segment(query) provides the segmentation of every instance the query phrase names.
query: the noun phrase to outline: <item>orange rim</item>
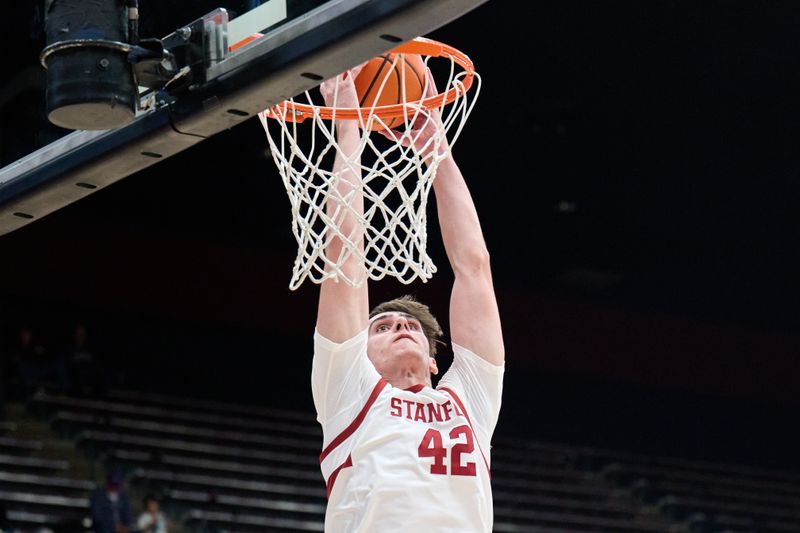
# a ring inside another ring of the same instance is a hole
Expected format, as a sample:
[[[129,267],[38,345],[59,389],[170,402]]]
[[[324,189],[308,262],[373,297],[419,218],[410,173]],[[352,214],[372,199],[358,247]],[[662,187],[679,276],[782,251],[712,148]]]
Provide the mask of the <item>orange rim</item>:
[[[454,47],[426,38],[418,37],[393,49],[388,53],[405,53],[436,57],[450,58],[461,66],[466,73],[462,80],[463,90],[454,87],[445,92],[414,102],[384,106],[377,106],[370,108],[339,108],[311,105],[292,102],[279,104],[267,110],[265,115],[270,118],[281,118],[290,122],[301,122],[313,116],[317,111],[321,118],[331,120],[334,116],[338,119],[353,120],[365,119],[371,114],[384,119],[392,119],[406,116],[408,103],[417,103],[429,109],[435,109],[451,103],[461,94],[470,90],[475,74],[474,64],[468,56]]]
[[[232,52],[236,51],[246,45],[264,36],[262,35],[264,34],[256,32],[234,44],[229,47],[229,51]]]

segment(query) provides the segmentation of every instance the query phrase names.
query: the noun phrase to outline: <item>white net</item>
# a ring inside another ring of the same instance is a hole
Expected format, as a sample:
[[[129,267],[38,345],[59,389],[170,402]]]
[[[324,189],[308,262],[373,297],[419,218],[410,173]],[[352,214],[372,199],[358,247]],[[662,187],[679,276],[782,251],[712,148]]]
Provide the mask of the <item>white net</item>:
[[[333,114],[330,120],[320,117],[319,95],[308,92],[259,114],[267,135],[270,151],[282,177],[291,205],[292,231],[299,248],[289,287],[294,291],[306,278],[316,283],[332,278],[358,287],[368,279],[377,280],[390,276],[406,284],[418,278],[426,282],[437,270],[427,251],[427,201],[440,162],[447,157],[473,107],[480,89],[480,79],[475,73],[472,91],[468,93],[463,82],[465,74],[452,58],[448,58],[450,65],[447,82],[442,91],[454,90],[455,100],[432,110],[417,102],[404,103],[402,120],[380,118],[372,108],[363,108],[358,112],[359,142],[356,150],[348,153],[336,141],[336,120],[354,120],[337,117],[335,109],[338,92],[338,76],[334,93]],[[347,275],[342,267],[353,255],[366,266],[356,275]],[[335,257],[326,256],[326,249],[335,238],[342,243]],[[310,106],[311,116],[300,122],[291,120],[300,112],[308,114],[309,108],[298,109],[297,102]],[[441,122],[434,135],[421,135],[430,121]],[[355,227],[346,234],[341,229],[346,218],[356,221]],[[360,180],[345,179],[345,175],[360,175]],[[359,198],[363,198],[363,210],[357,206]]]

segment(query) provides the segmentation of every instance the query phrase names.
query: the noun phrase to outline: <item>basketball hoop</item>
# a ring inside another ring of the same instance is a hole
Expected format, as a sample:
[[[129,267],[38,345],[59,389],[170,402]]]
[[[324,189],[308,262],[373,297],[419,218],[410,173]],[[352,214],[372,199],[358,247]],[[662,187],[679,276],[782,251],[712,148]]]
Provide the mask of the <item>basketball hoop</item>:
[[[283,180],[292,208],[292,231],[299,246],[289,287],[294,291],[307,278],[317,284],[331,278],[358,287],[368,279],[378,280],[391,275],[406,285],[418,278],[427,282],[437,270],[427,251],[427,200],[439,163],[448,156],[473,108],[480,89],[480,79],[471,60],[456,48],[428,39],[418,38],[389,51],[393,70],[401,54],[416,54],[423,58],[425,66],[447,78],[439,94],[406,102],[404,85],[399,104],[354,108],[339,108],[332,106],[320,105],[321,97],[307,91],[259,114],[266,133],[271,153]],[[335,135],[337,120],[357,121],[360,128],[359,146],[355,156],[345,153],[338,144]],[[333,171],[335,156],[342,158],[344,168],[361,174],[361,187],[346,194],[338,193],[339,173]],[[363,261],[366,274],[352,280],[340,268],[352,255]],[[434,120],[443,124],[422,146],[416,146],[421,131]],[[350,235],[343,234],[339,227],[345,216],[356,216],[358,229]],[[338,257],[325,257],[325,247],[335,238],[341,239],[342,247]],[[363,195],[364,213],[355,213],[350,206],[357,193]],[[340,207],[331,214],[326,213],[326,204],[330,198]],[[389,76],[385,75],[377,90],[379,96]],[[427,95],[429,80],[425,77],[422,95]],[[338,95],[339,76],[333,94]],[[475,88],[470,98],[468,93],[473,84]],[[363,248],[358,245],[363,235]]]

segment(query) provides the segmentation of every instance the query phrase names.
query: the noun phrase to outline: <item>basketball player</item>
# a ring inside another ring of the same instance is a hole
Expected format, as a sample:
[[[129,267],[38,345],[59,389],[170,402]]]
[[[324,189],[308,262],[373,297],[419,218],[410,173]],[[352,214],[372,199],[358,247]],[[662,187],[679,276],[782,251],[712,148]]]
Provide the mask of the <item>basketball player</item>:
[[[490,481],[490,442],[500,409],[504,361],[504,347],[490,269],[489,256],[473,201],[456,163],[450,155],[440,165],[433,185],[442,237],[455,278],[450,302],[450,331],[455,361],[434,390],[430,376],[438,373],[436,350],[442,331],[426,306],[408,297],[386,302],[369,311],[367,282],[357,289],[343,282],[328,280],[321,285],[315,338],[312,383],[315,404],[324,435],[321,468],[327,483],[328,503],[324,529],[329,532],[490,532],[494,521]],[[356,121],[337,121],[337,140],[344,151],[358,161],[359,130]],[[335,106],[358,107],[358,101],[353,84],[358,68],[341,75]],[[335,170],[341,172],[340,192],[359,188],[361,174],[356,166],[337,159]],[[352,280],[365,275],[365,266],[352,257],[343,267]],[[320,88],[329,106],[333,103],[335,85],[330,79]],[[339,226],[345,235],[359,230],[352,217],[346,217]],[[338,257],[342,243],[334,239],[325,250],[329,257]],[[438,119],[419,135],[420,147],[431,134],[430,128],[443,127]],[[363,199],[357,196],[352,207],[363,213]],[[332,215],[336,201],[331,199],[325,209]]]

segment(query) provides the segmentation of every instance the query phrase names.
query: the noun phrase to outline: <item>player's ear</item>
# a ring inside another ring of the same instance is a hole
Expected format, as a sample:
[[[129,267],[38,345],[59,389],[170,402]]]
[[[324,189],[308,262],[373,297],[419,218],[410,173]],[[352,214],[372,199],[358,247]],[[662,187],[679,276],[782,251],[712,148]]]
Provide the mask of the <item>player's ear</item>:
[[[435,358],[431,356],[430,358],[429,356],[429,369],[430,373],[434,375],[438,375],[438,367]]]

